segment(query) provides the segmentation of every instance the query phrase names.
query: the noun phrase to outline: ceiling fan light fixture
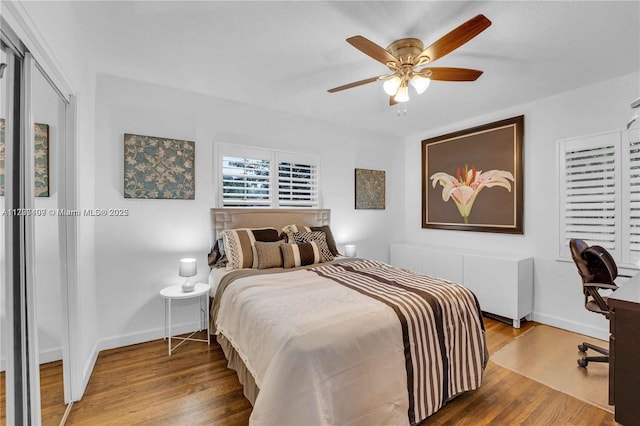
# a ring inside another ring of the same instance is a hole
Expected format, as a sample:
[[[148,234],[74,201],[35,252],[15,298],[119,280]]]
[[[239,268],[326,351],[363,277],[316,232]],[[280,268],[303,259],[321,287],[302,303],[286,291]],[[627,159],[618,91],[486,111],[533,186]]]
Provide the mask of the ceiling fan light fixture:
[[[423,77],[419,75],[415,75],[411,78],[410,83],[416,91],[419,95],[420,94],[424,93],[429,86],[431,81],[430,78]]]
[[[396,75],[393,76],[393,77],[385,81],[384,85],[383,83],[383,88],[386,94],[390,96],[394,96],[397,93],[402,81],[401,78]]]
[[[407,85],[403,85],[398,88],[398,89],[397,93],[393,99],[397,102],[405,102],[409,101],[410,97],[409,99],[408,87]]]

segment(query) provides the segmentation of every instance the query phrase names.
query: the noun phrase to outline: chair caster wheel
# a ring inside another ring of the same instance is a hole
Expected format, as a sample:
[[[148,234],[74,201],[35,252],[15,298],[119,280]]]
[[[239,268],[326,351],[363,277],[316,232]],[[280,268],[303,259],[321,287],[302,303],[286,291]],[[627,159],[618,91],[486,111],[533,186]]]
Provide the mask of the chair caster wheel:
[[[580,368],[581,367],[586,368],[588,364],[588,361],[585,359],[578,359],[577,362]]]
[[[585,344],[582,344],[578,345],[578,350],[581,352],[586,352],[588,348],[587,347]]]

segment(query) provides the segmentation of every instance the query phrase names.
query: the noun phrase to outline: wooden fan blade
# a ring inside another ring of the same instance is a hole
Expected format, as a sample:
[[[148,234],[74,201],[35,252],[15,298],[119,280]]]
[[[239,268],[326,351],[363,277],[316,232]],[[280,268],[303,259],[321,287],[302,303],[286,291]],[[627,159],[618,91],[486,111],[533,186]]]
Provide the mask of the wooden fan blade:
[[[479,14],[448,33],[426,48],[417,58],[417,60],[425,56],[429,58],[430,63],[446,55],[464,44],[479,34],[491,25],[491,21],[483,15]]]
[[[358,35],[348,38],[346,41],[359,50],[374,59],[386,65],[389,62],[393,62],[399,65],[400,61],[385,49],[362,36]]]
[[[341,86],[333,88],[328,90],[329,93],[333,93],[351,88],[374,82],[378,80],[380,78],[378,77],[373,77],[371,78],[370,78],[354,82]]]
[[[394,98],[394,96],[390,96],[389,99],[389,105],[392,106],[398,104],[398,103]]]
[[[428,77],[432,80],[447,81],[474,81],[482,75],[483,71],[471,69],[442,67],[440,68],[432,68],[431,67],[422,69],[417,73],[422,73],[426,71],[431,71],[431,75]]]

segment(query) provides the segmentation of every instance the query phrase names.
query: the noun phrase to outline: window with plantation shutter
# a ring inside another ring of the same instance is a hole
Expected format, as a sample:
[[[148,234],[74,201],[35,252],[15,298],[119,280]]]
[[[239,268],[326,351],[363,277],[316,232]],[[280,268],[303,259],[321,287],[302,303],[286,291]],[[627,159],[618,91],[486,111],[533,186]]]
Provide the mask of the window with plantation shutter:
[[[283,152],[234,145],[218,144],[216,151],[220,172],[218,190],[219,194],[218,199],[223,207],[314,208],[319,207],[319,190],[318,167],[319,161],[312,155]]]
[[[579,238],[604,247],[609,251],[615,250],[616,218],[616,187],[615,164],[615,145],[607,145],[567,148],[565,155],[565,198],[564,207],[565,229],[565,239]]]
[[[268,160],[233,156],[223,156],[222,161],[222,181],[223,207],[270,207],[272,202],[271,191],[271,182],[270,161]]]
[[[316,166],[311,164],[296,163],[288,161],[285,162],[281,161],[278,164],[278,203],[280,207],[304,207],[308,208],[317,207],[318,203],[318,196],[316,172]]]
[[[637,130],[612,132],[559,141],[560,210],[559,253],[561,258],[571,259],[568,244],[571,238],[583,239],[590,245],[599,245],[606,248],[613,256],[618,266],[634,268],[638,267],[640,256],[640,141]]]

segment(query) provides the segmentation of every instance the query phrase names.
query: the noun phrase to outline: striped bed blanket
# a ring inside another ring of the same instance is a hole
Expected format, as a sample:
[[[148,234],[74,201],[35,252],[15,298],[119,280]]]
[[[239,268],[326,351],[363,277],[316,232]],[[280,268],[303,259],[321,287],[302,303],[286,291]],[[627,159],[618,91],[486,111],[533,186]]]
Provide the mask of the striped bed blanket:
[[[227,355],[243,365],[239,367],[253,378],[255,393],[250,421],[251,425],[301,425],[348,424],[415,425],[434,413],[456,395],[479,387],[488,358],[481,312],[476,298],[468,289],[456,284],[404,270],[380,262],[357,259],[342,259],[292,270],[244,270],[229,273],[220,281],[212,308],[213,328]]]
[[[409,406],[409,423],[414,424],[434,413],[453,397],[463,392],[477,388],[481,385],[482,373],[488,359],[484,338],[484,327],[478,302],[474,294],[464,287],[374,261],[361,260],[317,267],[311,270],[319,275],[381,302],[393,309],[401,325],[404,346]]]

